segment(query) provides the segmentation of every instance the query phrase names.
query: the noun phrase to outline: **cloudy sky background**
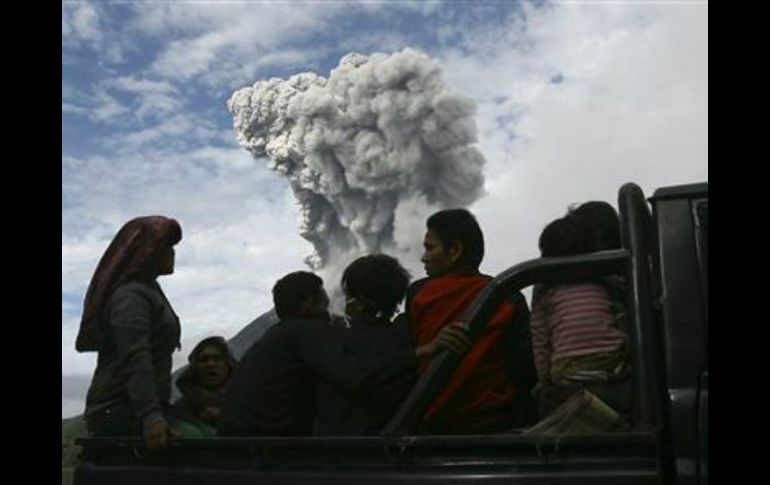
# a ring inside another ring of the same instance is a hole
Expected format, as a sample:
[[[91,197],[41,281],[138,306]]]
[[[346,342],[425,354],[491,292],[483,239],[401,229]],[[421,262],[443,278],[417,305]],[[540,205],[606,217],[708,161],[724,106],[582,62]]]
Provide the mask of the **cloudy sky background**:
[[[76,353],[74,346],[84,294],[97,261],[122,223],[138,215],[163,214],[180,220],[185,237],[177,249],[177,273],[160,281],[183,323],[183,350],[174,356],[178,366],[197,341],[215,333],[229,338],[270,307],[270,287],[281,274],[305,268],[303,260],[313,249],[297,233],[297,208],[287,182],[237,145],[226,103],[233,91],[263,79],[311,71],[326,77],[345,53],[395,52],[412,46],[442,63],[446,84],[477,102],[478,145],[487,160],[485,195],[471,207],[485,230],[488,251],[481,269],[492,275],[537,254],[537,239],[544,224],[564,213],[569,204],[594,198],[617,202],[617,189],[627,181],[637,182],[649,196],[657,187],[708,180],[708,5],[701,1],[481,2],[382,2],[298,1],[62,2],[62,418],[80,413],[97,355]],[[402,261],[418,277],[422,276],[418,248],[412,261]],[[423,220],[413,224],[415,245],[422,239]]]

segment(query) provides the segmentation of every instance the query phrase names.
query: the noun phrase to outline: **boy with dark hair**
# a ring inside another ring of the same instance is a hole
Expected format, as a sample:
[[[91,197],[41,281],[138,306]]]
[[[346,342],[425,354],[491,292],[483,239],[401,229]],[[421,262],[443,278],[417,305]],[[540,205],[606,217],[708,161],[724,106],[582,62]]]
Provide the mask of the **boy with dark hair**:
[[[272,290],[273,299],[277,316],[282,320],[290,318],[300,318],[304,316],[326,316],[329,302],[323,286],[323,280],[311,272],[297,271],[287,275],[277,281]]]
[[[428,249],[426,245],[426,254],[422,259],[430,276],[435,276],[453,266],[477,271],[484,256],[484,243],[483,234],[474,216],[468,211],[464,209],[451,209],[438,212],[429,217],[426,223],[428,231],[426,242],[430,242],[430,247],[446,249],[448,260],[438,262],[443,264],[436,265],[437,261],[428,257]]]
[[[462,361],[443,391],[427,409],[421,424],[423,432],[439,434],[496,432],[531,424],[536,418],[530,392],[536,381],[529,337],[528,307],[522,293],[517,293],[501,305],[473,346],[470,352]],[[461,319],[479,294],[491,282],[491,277],[480,273],[479,267],[484,255],[483,234],[474,216],[464,208],[437,212],[428,219],[422,259],[428,277],[412,284],[408,291],[406,312],[414,345],[419,346],[428,342],[449,325]],[[419,374],[427,370],[427,362],[419,367]]]
[[[346,299],[346,312],[349,316],[351,311],[355,313],[390,318],[395,312],[404,295],[409,282],[410,275],[399,263],[395,258],[382,254],[376,254],[358,258],[346,268],[342,276],[341,283]]]
[[[312,273],[302,271],[289,274],[278,280],[272,290],[274,305],[280,321],[266,331],[263,335],[244,355],[239,366],[231,378],[218,421],[218,433],[223,436],[306,435],[311,433],[315,409],[312,372],[300,356],[298,346],[303,341],[302,336],[323,328],[328,320],[328,302],[321,278]]]
[[[341,281],[346,300],[346,315],[351,327],[346,333],[347,347],[352,354],[372,358],[380,357],[384,360],[397,359],[399,354],[412,352],[408,329],[402,319],[390,320],[403,298],[409,281],[409,274],[395,258],[381,254],[359,257],[345,269]],[[380,432],[417,380],[414,368],[385,382],[378,383],[377,389],[355,394],[347,393],[324,379],[318,380],[318,411],[315,433],[319,435],[371,435]]]
[[[320,279],[312,273],[298,272],[283,277],[273,288],[274,303],[282,319],[267,331],[245,354],[230,381],[218,421],[218,433],[223,436],[295,436],[312,434],[316,411],[314,381],[321,379],[336,387],[343,393],[354,396],[371,395],[376,400],[380,384],[389,382],[405,374],[414,373],[419,358],[435,355],[445,345],[440,337],[417,350],[410,350],[386,357],[368,356],[351,350],[347,329],[330,326],[328,308],[329,301]]]

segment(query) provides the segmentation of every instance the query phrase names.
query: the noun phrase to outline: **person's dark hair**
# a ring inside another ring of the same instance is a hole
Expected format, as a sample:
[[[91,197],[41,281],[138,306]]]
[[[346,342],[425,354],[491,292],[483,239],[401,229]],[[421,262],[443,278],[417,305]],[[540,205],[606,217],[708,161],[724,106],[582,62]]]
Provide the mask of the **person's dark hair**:
[[[569,256],[593,252],[598,250],[598,246],[593,228],[589,223],[582,219],[571,215],[567,215],[548,224],[543,230],[539,239],[539,247],[543,257]]]
[[[474,269],[478,270],[484,255],[484,240],[482,231],[475,217],[467,209],[451,209],[437,212],[429,217],[426,224],[428,229],[433,231],[442,242],[445,249],[455,242],[461,242],[464,250],[460,259]]]
[[[618,213],[612,205],[603,201],[590,201],[582,204],[571,210],[569,213],[586,221],[592,226],[595,232],[599,250],[604,250],[617,249],[621,248],[620,223]]]
[[[220,336],[211,336],[200,341],[192,350],[188,356],[188,364],[194,364],[202,351],[208,347],[216,347],[222,352],[228,362],[229,365],[234,365],[237,361],[231,352],[226,340]]]
[[[381,313],[387,317],[391,317],[405,294],[410,278],[409,272],[401,266],[397,259],[383,254],[374,254],[358,258],[347,267],[342,275],[341,284],[346,297],[355,298],[365,305],[368,313],[373,314]]]
[[[309,298],[317,298],[323,285],[323,280],[313,273],[304,271],[299,271],[288,274],[277,281],[272,290],[273,300],[277,316],[282,319],[300,316],[302,304]]]

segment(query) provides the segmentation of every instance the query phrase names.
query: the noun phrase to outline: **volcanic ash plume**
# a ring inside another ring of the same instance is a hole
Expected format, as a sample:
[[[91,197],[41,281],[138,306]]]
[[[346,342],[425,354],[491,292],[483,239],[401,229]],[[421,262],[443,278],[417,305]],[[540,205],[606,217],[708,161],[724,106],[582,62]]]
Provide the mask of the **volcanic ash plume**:
[[[268,167],[288,179],[300,207],[300,234],[314,245],[315,252],[305,260],[314,269],[320,269],[342,255],[382,252],[410,245],[420,246],[425,218],[419,220],[420,230],[413,235],[411,218],[419,208],[437,209],[468,206],[482,194],[484,157],[472,144],[476,142],[475,105],[473,101],[453,92],[443,83],[441,65],[424,54],[410,48],[390,55],[378,53],[370,56],[352,53],[343,57],[327,79],[312,73],[300,73],[285,80],[274,78],[237,90],[228,101],[239,143],[257,157],[268,157]],[[410,228],[398,227],[401,222],[409,224]]]

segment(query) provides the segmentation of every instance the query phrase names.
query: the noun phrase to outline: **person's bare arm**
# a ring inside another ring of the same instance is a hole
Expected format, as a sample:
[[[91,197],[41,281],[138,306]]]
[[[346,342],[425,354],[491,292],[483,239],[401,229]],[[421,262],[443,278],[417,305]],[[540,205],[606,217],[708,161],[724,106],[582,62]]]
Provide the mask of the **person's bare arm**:
[[[453,322],[441,329],[435,338],[429,343],[417,348],[415,352],[418,360],[423,361],[431,358],[435,356],[442,350],[446,349],[458,355],[463,355],[469,350],[471,343],[467,335],[467,330],[463,322]]]

